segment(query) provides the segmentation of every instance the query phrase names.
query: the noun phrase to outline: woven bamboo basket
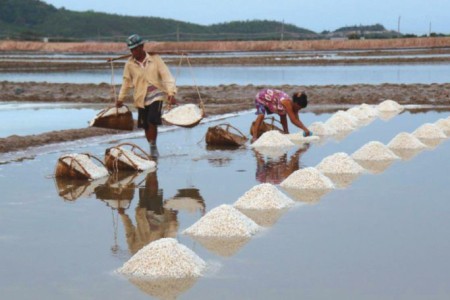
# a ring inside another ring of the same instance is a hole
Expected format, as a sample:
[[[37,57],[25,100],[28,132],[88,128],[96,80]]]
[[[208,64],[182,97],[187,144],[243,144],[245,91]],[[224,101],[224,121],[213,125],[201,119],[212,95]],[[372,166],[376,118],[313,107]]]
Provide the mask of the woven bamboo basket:
[[[136,163],[129,157],[128,157],[127,153],[120,148],[124,146],[129,146],[131,151],[135,155],[144,160],[148,161],[152,161],[150,157],[143,149],[136,145],[131,143],[123,143],[110,148],[105,150],[105,164],[108,170],[113,171],[111,172],[116,172],[120,170],[125,171],[142,171]],[[124,158],[125,161],[120,160],[119,158],[112,155],[110,151],[116,149],[120,153],[119,155]],[[140,153],[137,152],[139,149]]]
[[[228,146],[235,147],[244,145],[248,140],[246,136],[240,131],[238,129],[227,123],[223,123],[213,127],[209,127],[206,134],[205,139],[207,145],[212,146]],[[235,133],[231,132],[233,129]]]
[[[62,155],[58,160],[57,165],[55,171],[55,177],[67,178],[76,179],[90,180],[94,179],[88,171],[78,159],[69,155]],[[101,163],[103,167],[104,166],[103,162],[95,156],[88,153],[83,153],[80,155],[86,155],[90,159],[94,159]]]
[[[92,121],[91,120],[90,126],[97,127],[124,130],[132,131],[134,127],[134,123],[132,113],[126,105],[124,105],[120,108],[114,107],[108,107],[100,111]],[[125,109],[125,112],[119,112],[120,109]]]
[[[278,127],[279,125],[280,127],[281,123],[273,117],[268,117],[264,119],[261,124],[257,135],[258,138],[264,133],[268,131],[275,130],[282,132],[284,131],[282,129]],[[256,121],[252,122],[250,129],[250,133],[253,137],[253,133],[255,129],[255,122]],[[273,123],[277,122],[278,124],[276,125]]]

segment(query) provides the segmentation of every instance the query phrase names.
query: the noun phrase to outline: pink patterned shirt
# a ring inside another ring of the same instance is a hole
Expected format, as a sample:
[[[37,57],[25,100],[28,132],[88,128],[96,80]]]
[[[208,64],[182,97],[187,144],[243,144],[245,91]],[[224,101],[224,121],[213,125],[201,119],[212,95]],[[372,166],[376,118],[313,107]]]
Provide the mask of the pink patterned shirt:
[[[256,114],[275,113],[282,115],[286,115],[286,111],[284,106],[282,105],[281,101],[286,100],[293,101],[289,95],[282,91],[274,89],[263,89],[257,93],[255,100],[257,110]]]

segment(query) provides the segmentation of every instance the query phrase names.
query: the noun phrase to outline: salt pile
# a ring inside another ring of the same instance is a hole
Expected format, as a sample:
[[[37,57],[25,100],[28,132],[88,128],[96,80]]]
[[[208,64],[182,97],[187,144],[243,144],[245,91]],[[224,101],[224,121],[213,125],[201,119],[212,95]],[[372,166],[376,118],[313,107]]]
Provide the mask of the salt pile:
[[[193,124],[199,122],[203,118],[203,114],[201,109],[197,106],[193,104],[182,105],[177,107],[162,115],[162,118],[166,121],[171,124],[185,126]]]
[[[153,161],[149,159],[145,159],[137,155],[133,152],[122,147],[113,147],[112,149],[111,147],[109,154],[116,159],[140,171],[154,169],[156,169],[156,163]]]
[[[360,105],[360,108],[370,117],[374,117],[378,116],[378,111],[374,106],[364,103]]]
[[[71,166],[77,171],[83,174],[86,172],[89,174],[90,179],[96,179],[104,177],[109,175],[108,170],[103,166],[99,166],[94,163],[87,154],[67,154],[61,159],[67,166]],[[71,161],[73,160],[77,161],[78,163]]]
[[[233,207],[229,205],[220,205],[209,212],[199,220],[183,232],[192,236],[211,237],[225,237],[229,238],[240,237],[249,237],[258,232],[260,228],[256,223]]]
[[[370,118],[370,117],[367,112],[363,107],[359,106],[355,106],[347,110],[346,112],[359,120],[365,120]]]
[[[412,133],[414,136],[420,139],[444,139],[447,137],[443,130],[435,124],[427,123],[421,126]]]
[[[306,136],[308,137],[303,136],[303,132],[297,132],[299,133],[289,134],[285,135],[292,141],[298,143],[308,143],[315,142],[320,140],[320,137],[318,136],[312,135],[314,136]]]
[[[178,243],[174,238],[162,238],[147,245],[140,250],[127,261],[117,272],[129,276],[134,276],[148,278],[175,278],[200,277],[206,267],[206,263],[191,250],[185,246]]]
[[[288,209],[289,208],[277,209],[245,209],[239,208],[240,211],[255,222],[257,224],[260,226],[265,227],[270,227],[274,225],[278,220]]]
[[[294,205],[294,201],[293,201],[288,197],[281,192],[273,185],[269,183],[264,183],[259,185],[255,186],[248,191],[235,202],[233,206],[239,209],[281,209],[290,207]]]
[[[225,257],[230,257],[234,255],[243,247],[247,244],[251,237],[234,237],[230,238],[218,237],[194,237],[195,241],[199,242],[203,247],[212,252],[218,255]]]
[[[287,136],[283,134],[276,130],[272,130],[264,133],[254,142],[254,143],[250,145],[255,148],[262,147],[291,147],[295,145]]]
[[[356,160],[374,160],[378,161],[387,160],[394,160],[400,158],[394,153],[386,146],[380,142],[376,141],[371,141],[363,146],[352,154],[351,157]]]
[[[294,189],[333,189],[334,186],[330,179],[325,176],[316,169],[312,167],[301,169],[296,171],[289,176],[280,184],[283,188]]]
[[[434,124],[440,128],[448,135],[450,134],[450,118],[448,119],[440,119],[434,123]]]
[[[346,113],[342,111],[338,111],[325,122],[326,125],[332,128],[338,132],[341,131],[349,131],[354,130],[357,126],[357,119],[347,113]]]
[[[347,154],[343,152],[339,152],[324,158],[316,167],[316,169],[323,173],[336,173],[357,174],[361,173],[365,170],[358,164]]]
[[[336,132],[333,128],[328,125],[321,122],[314,122],[307,128],[310,130],[315,134],[313,135],[325,136],[332,135],[336,133]]]
[[[397,102],[393,100],[389,100],[389,99],[380,103],[377,107],[378,111],[383,112],[396,112],[401,111],[405,108]]]
[[[388,148],[393,149],[422,149],[426,148],[426,145],[424,144],[417,138],[413,135],[409,133],[403,132],[402,132],[398,134],[387,144]]]

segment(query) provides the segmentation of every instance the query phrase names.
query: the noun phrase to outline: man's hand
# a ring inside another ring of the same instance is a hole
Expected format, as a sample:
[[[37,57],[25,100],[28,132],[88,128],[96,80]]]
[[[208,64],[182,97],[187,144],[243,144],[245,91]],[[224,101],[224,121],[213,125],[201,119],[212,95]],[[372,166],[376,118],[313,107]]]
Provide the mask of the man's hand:
[[[177,104],[176,101],[175,96],[171,95],[172,96],[168,96],[168,103],[169,105],[173,105]]]
[[[118,109],[119,108],[123,106],[123,102],[121,101],[116,101],[115,105]]]
[[[305,132],[304,130],[303,136],[306,137],[314,135],[313,134],[311,131],[307,130]]]

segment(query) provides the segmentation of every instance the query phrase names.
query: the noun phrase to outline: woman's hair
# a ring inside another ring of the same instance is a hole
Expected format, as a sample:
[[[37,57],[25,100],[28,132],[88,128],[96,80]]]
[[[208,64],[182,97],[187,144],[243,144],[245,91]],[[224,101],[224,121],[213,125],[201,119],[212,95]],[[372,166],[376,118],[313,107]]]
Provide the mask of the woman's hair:
[[[298,92],[294,93],[292,98],[294,103],[298,104],[301,108],[303,108],[307,107],[308,103],[307,97],[306,93],[302,91],[303,92]]]

